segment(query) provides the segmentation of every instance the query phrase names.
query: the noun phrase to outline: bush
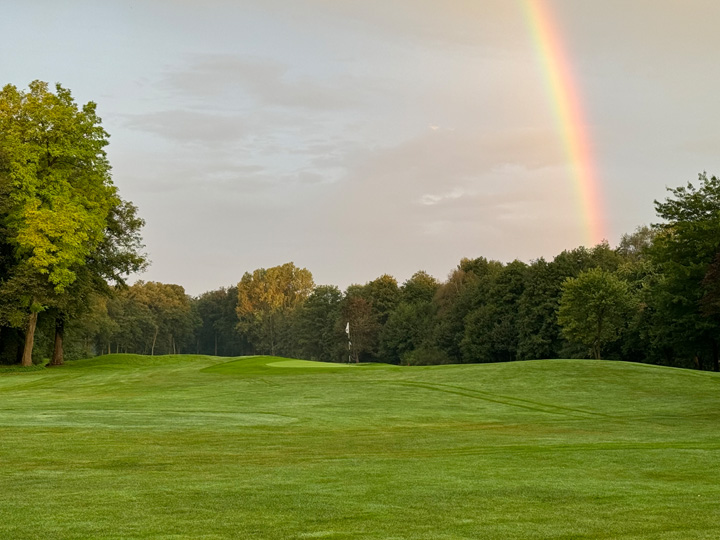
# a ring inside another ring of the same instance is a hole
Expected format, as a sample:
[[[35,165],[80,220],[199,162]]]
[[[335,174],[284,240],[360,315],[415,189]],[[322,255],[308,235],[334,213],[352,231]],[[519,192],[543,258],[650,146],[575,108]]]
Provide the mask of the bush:
[[[422,366],[431,365],[451,364],[452,362],[451,358],[443,351],[435,347],[422,347],[406,353],[402,354],[402,365]]]

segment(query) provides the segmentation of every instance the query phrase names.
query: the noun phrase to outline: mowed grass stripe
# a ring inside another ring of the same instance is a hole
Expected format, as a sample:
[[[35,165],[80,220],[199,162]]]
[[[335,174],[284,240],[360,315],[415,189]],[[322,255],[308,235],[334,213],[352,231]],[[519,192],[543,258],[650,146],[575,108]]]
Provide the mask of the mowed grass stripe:
[[[318,366],[291,359],[255,357],[233,359],[198,356],[145,357],[130,355],[109,355],[32,373],[0,372],[0,538],[368,538],[372,539],[543,538],[714,539],[720,537],[720,483],[715,473],[720,455],[720,400],[717,374],[608,362],[559,360],[504,364],[410,368],[380,365]]]

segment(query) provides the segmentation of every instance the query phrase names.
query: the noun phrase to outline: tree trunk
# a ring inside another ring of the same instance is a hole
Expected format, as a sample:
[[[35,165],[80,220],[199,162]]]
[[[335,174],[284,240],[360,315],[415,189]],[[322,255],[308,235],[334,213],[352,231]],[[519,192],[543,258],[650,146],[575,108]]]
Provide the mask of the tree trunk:
[[[713,366],[713,370],[716,372],[720,371],[720,361],[718,348],[718,344],[716,340],[712,338],[712,352]]]
[[[696,353],[694,358],[695,362],[695,364],[698,370],[704,370],[704,363],[701,355],[697,353]]]
[[[64,361],[63,341],[64,337],[64,318],[61,316],[57,316],[55,322],[55,337],[53,355],[50,364],[54,366],[62,365]]]
[[[214,356],[217,356],[218,350],[218,345],[217,332],[215,333]]]
[[[34,335],[37,323],[38,313],[36,312],[32,312],[29,317],[24,349],[21,364],[26,367],[32,365],[32,356],[34,341]]]
[[[271,327],[270,338],[271,352],[271,356],[275,356],[275,329],[274,318],[271,314]]]
[[[154,356],[154,350],[159,330],[156,326],[151,349],[151,355]]]

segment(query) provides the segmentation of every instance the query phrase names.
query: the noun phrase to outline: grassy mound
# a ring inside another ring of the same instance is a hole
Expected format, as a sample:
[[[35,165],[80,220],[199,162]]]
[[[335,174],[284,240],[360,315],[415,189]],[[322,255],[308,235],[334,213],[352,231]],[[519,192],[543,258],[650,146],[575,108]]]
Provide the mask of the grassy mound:
[[[588,538],[659,539],[714,539],[720,537],[720,481],[715,473],[720,456],[720,375],[614,362],[561,360],[484,365],[419,367],[335,365],[272,357],[220,358],[201,356],[162,356],[109,355],[30,373],[0,372],[0,471],[0,538],[181,538],[506,539]]]

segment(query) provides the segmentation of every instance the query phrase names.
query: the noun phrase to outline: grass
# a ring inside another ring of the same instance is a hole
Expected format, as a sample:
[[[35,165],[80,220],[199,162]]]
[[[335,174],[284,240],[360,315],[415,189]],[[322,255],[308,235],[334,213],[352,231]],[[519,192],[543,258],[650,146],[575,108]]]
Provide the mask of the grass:
[[[720,375],[615,362],[558,360],[501,364],[413,368],[381,365],[340,366],[269,357],[230,359],[196,356],[145,357],[129,355],[108,355],[42,371],[0,370],[0,539],[116,539],[125,538],[206,539],[695,539],[720,539]]]

